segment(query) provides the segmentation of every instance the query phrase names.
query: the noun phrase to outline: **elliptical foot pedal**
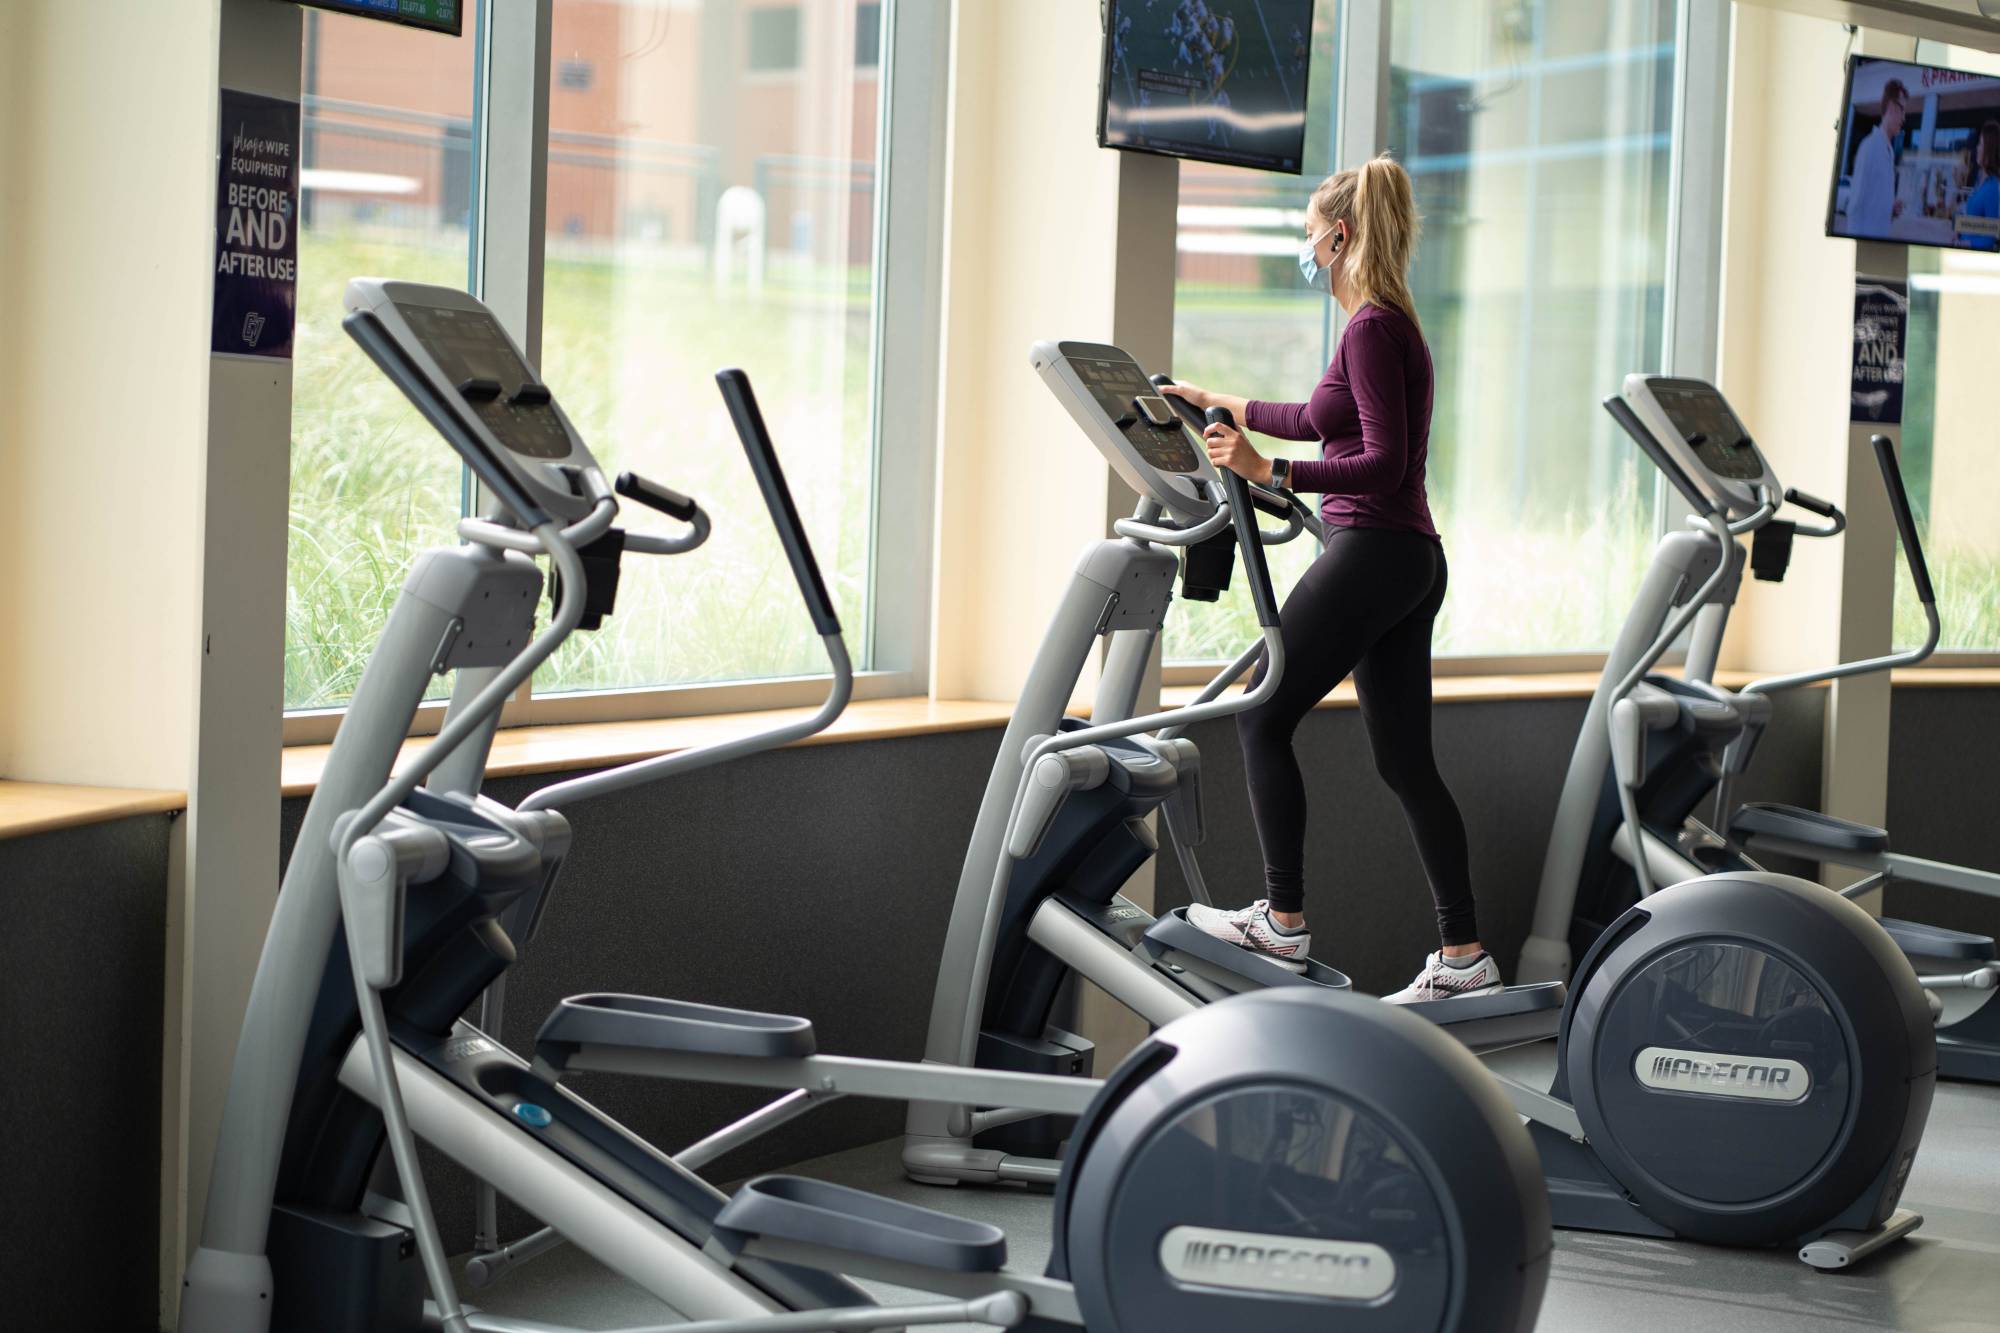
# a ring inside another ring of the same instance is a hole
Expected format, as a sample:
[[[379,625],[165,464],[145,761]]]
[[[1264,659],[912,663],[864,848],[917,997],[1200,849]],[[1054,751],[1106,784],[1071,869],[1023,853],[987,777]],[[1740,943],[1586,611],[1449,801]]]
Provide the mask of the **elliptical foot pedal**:
[[[1353,983],[1343,972],[1307,958],[1304,973],[1296,973],[1265,956],[1207,934],[1187,919],[1187,908],[1177,908],[1152,923],[1141,942],[1142,949],[1155,964],[1185,966],[1236,991],[1277,986],[1300,986],[1350,990]]]
[[[1007,1256],[1005,1233],[996,1227],[848,1187],[798,1176],[768,1175],[746,1182],[714,1218],[714,1237],[738,1254],[750,1240],[765,1238],[851,1252],[894,1262],[959,1273],[994,1273],[1004,1268]]]
[[[1954,930],[1925,923],[1881,917],[1879,923],[1906,956],[1979,963],[1994,961],[1996,957],[1995,940],[1990,936]]]
[[[1476,1054],[1484,1054],[1554,1038],[1559,1032],[1568,989],[1563,982],[1545,982],[1511,986],[1497,992],[1407,1003],[1401,1007],[1437,1025]]]
[[[599,993],[571,996],[560,1003],[543,1024],[536,1037],[536,1056],[558,1071],[566,1069],[577,1051],[593,1048],[639,1053],[723,1055],[759,1059],[800,1059],[815,1054],[815,1033],[810,1021],[797,1017],[629,994]]]
[[[1883,829],[1808,809],[1777,803],[1755,802],[1744,804],[1730,821],[1729,834],[1734,841],[1743,842],[1757,839],[1810,858],[1819,853],[1873,856],[1889,851],[1889,834]]]

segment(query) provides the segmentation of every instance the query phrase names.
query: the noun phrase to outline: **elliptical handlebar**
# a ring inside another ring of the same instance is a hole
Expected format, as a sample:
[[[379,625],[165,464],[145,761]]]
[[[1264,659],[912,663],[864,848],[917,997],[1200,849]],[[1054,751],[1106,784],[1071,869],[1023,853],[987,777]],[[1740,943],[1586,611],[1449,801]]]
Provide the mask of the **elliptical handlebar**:
[[[685,523],[692,523],[700,510],[696,501],[681,493],[629,470],[619,474],[614,483],[616,493]]]
[[[1838,664],[1831,667],[1759,679],[1743,687],[1743,694],[1770,694],[1781,690],[1920,664],[1933,654],[1941,639],[1941,622],[1935,599],[1935,592],[1892,440],[1878,433],[1869,440],[1883,481],[1883,486],[1926,620],[1925,640],[1911,649]]]
[[[794,577],[806,602],[817,630],[823,637],[841,634],[838,617],[813,554],[747,374],[740,369],[728,368],[718,371],[715,377],[794,573]]]
[[[1936,600],[1926,558],[1902,476],[1896,446],[1886,435],[1876,434],[1871,437],[1871,443],[1889,500],[1903,548],[1920,601],[1927,606],[1934,606]]]
[[[1230,527],[1234,521],[1227,509],[1220,506],[1215,513],[1191,527],[1167,526],[1138,516],[1116,520],[1113,525],[1115,534],[1129,539],[1168,546],[1183,547],[1197,545]],[[1140,512],[1158,514],[1158,506],[1142,500]]]
[[[1227,467],[1218,469],[1242,554],[1253,603],[1259,626],[1268,630],[1279,625],[1278,607],[1264,551],[1264,542],[1257,524],[1248,481]],[[1207,422],[1235,428],[1234,416],[1228,409],[1219,406],[1209,408],[1206,413]]]
[[[760,411],[748,375],[732,367],[718,372],[716,378],[771,518],[783,544],[798,587],[827,653],[832,679],[826,698],[812,715],[745,736],[633,762],[536,790],[517,806],[520,811],[543,809],[560,802],[604,794],[693,771],[802,740],[823,730],[841,715],[852,696],[853,668],[835,610],[794,503],[783,468]]]
[[[1814,537],[1833,537],[1841,534],[1846,528],[1846,515],[1831,502],[1793,488],[1787,488],[1783,497],[1785,502],[1808,511],[1828,520],[1825,526],[1794,524],[1794,531],[1799,535]]]
[[[1324,533],[1316,515],[1291,491],[1275,486],[1263,486],[1251,483],[1247,490],[1251,506],[1273,517],[1285,519],[1287,526],[1276,532],[1259,529],[1259,538],[1264,545],[1276,545],[1289,542],[1308,529],[1323,540]],[[1200,438],[1212,419],[1179,395],[1162,394],[1177,415]],[[1163,389],[1178,383],[1170,375],[1155,374],[1149,377],[1154,386]],[[1222,525],[1212,528],[1205,522],[1199,527],[1211,537]],[[1236,425],[1232,417],[1223,424]]]

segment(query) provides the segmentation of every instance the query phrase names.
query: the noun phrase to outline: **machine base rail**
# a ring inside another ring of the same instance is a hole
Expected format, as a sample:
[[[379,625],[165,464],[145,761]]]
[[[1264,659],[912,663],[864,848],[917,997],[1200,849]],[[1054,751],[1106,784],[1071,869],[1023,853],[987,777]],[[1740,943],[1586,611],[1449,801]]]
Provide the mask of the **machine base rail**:
[[[1824,1271],[1844,1269],[1916,1231],[1924,1220],[1921,1214],[1908,1209],[1899,1209],[1879,1226],[1867,1231],[1838,1231],[1826,1233],[1801,1247],[1798,1258],[1811,1267]]]
[[[968,1300],[837,1310],[805,1311],[737,1318],[625,1327],[610,1333],[812,1333],[823,1330],[827,1333],[964,1323],[983,1324],[1001,1328],[1017,1327],[1027,1315],[1027,1301],[1016,1292],[1002,1292]],[[476,1333],[580,1333],[573,1327],[515,1319],[471,1310],[466,1312],[466,1325]],[[426,1328],[443,1328],[433,1305],[426,1309]]]

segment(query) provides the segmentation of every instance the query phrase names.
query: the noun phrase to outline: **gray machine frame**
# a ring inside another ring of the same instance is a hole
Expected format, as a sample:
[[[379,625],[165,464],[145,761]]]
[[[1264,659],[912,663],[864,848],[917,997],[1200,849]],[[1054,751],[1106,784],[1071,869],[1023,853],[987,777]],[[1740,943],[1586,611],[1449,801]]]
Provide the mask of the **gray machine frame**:
[[[1606,772],[1611,772],[1623,816],[1611,849],[1636,875],[1641,894],[1709,872],[1700,858],[1730,847],[1733,781],[1748,767],[1778,692],[1922,663],[1935,651],[1942,633],[1937,604],[1891,441],[1878,435],[1872,443],[1927,624],[1925,640],[1908,650],[1758,679],[1733,692],[1714,683],[1721,645],[1747,563],[1739,538],[1756,536],[1788,502],[1817,517],[1793,525],[1796,537],[1831,538],[1844,532],[1846,517],[1831,503],[1782,486],[1767,459],[1712,384],[1633,373],[1606,407],[1695,511],[1688,529],[1663,536],[1600,677],[1567,772],[1545,858],[1531,935],[1521,957],[1523,979],[1567,980],[1572,965],[1570,928]],[[1883,833],[1786,808],[1767,831],[1748,831],[1743,848],[1860,870],[1865,876],[1842,891],[1852,898],[1900,881],[2000,898],[2000,874],[1889,851]],[[1884,923],[1920,968],[1920,979],[1937,1001],[1943,1073],[2000,1078],[2000,1056],[1955,1046],[1951,1030],[1995,1002],[2000,961],[1970,957],[1970,936],[1892,921]],[[1730,736],[1707,822],[1691,818],[1673,842],[1644,825],[1635,795],[1646,771],[1647,738],[1689,723]],[[1661,395],[1712,393],[1741,440],[1738,476],[1724,475],[1678,428]],[[1688,635],[1683,680],[1703,698],[1671,694],[1644,679],[1684,631]],[[1856,832],[1861,837],[1808,839],[1809,821],[1833,833]]]
[[[1190,726],[1255,708],[1273,693],[1285,665],[1273,594],[1258,637],[1185,706],[1138,714],[1138,699],[1170,605],[1182,553],[1227,531],[1231,514],[1217,499],[1225,483],[1201,449],[1192,408],[1133,396],[1172,381],[1145,373],[1125,353],[1108,345],[1047,340],[1031,348],[1030,363],[1101,455],[1141,497],[1132,517],[1114,523],[1115,536],[1086,546],[1035,656],[989,777],[953,901],[925,1046],[925,1059],[945,1065],[975,1064],[1004,905],[1015,873],[1072,796],[1105,782],[1105,743],[1135,738],[1178,788],[1158,809],[1196,902],[1208,901],[1193,845],[1201,840],[1200,753],[1181,734]],[[1141,908],[1119,895],[1095,921],[1057,894],[1042,899],[1025,927],[1028,940],[1156,1028],[1228,995],[1274,986],[1349,988],[1347,977],[1314,960],[1303,975]],[[1052,1183],[1061,1169],[1057,1159],[976,1145],[977,1134],[1026,1118],[1020,1108],[999,1104],[912,1104],[906,1128],[904,1162],[913,1179],[934,1183]],[[1474,997],[1409,1006],[1479,1052],[1552,1037],[1565,992],[1551,984],[1532,996]],[[1285,525],[1238,538],[1254,597],[1268,582],[1260,547],[1327,535],[1319,515],[1288,490],[1245,485],[1250,502]],[[1100,638],[1107,641],[1088,725],[1066,727],[1064,719],[1077,684]],[[1267,672],[1252,690],[1225,693],[1263,654]],[[1179,925],[1168,946],[1155,927]],[[1536,1005],[1530,1013],[1510,1012],[1524,999]]]
[[[428,1144],[550,1225],[537,1248],[568,1240],[687,1318],[679,1333],[783,1333],[977,1323],[1081,1326],[1092,1288],[1002,1267],[1004,1236],[990,1227],[835,1186],[795,1181],[814,1196],[789,1212],[764,1194],[724,1201],[692,1168],[812,1106],[850,1094],[926,1104],[1003,1105],[1042,1115],[1076,1116],[1093,1107],[1099,1080],[818,1054],[805,1020],[628,995],[572,996],[542,1025],[531,1064],[461,1019],[444,1033],[394,1032],[384,1001],[403,984],[413,888],[452,878],[470,895],[472,942],[505,966],[516,938],[531,941],[569,841],[569,825],[550,803],[631,787],[797,739],[830,723],[849,698],[853,667],[747,381],[736,371],[717,376],[832,670],[827,700],[811,719],[702,749],[626,764],[550,787],[514,810],[478,794],[500,710],[514,689],[594,612],[582,548],[609,532],[622,494],[687,524],[675,537],[624,533],[623,550],[668,556],[700,545],[709,522],[694,500],[629,474],[608,485],[555,402],[489,313],[481,366],[441,365],[409,323],[408,311],[485,312],[450,289],[359,279],[349,287],[347,330],[436,425],[499,500],[486,516],[460,525],[466,544],[417,556],[349,707],[283,881],[236,1054],[200,1244],[186,1268],[179,1325],[190,1333],[265,1333],[274,1315],[274,1272],[268,1250],[295,1094],[319,1005],[343,989],[327,968],[346,954],[360,1035],[331,1050],[336,1085],[380,1111],[392,1173],[377,1159],[369,1204],[394,1215],[388,1237],[412,1233],[429,1298],[426,1327],[524,1332],[554,1327],[488,1315],[460,1302],[424,1184],[417,1144]],[[776,1103],[670,1157],[644,1144],[559,1087],[565,1074],[587,1069],[787,1090]],[[595,1148],[713,1207],[712,1227],[684,1233],[647,1205],[643,1185],[580,1167],[576,1125],[618,1145]],[[444,670],[459,673],[439,736],[397,763],[427,683]],[[939,1295],[925,1304],[876,1307],[842,1275],[864,1276]],[[549,626],[533,630],[543,580],[532,553],[546,554],[560,578]],[[484,971],[460,969],[444,993],[458,1010]],[[1450,1045],[1412,1022],[1411,1059]],[[1461,1066],[1447,1075],[1477,1100],[1483,1095]],[[1231,522],[1250,528],[1240,489]],[[508,1089],[541,1088],[544,1107]],[[401,1197],[375,1204],[385,1185]]]
[[[1742,736],[1746,714],[1768,718],[1768,692],[1920,662],[1935,646],[1939,624],[1927,577],[1918,578],[1930,627],[1927,642],[1916,650],[1760,681],[1735,694],[1713,683],[1717,656],[1746,559],[1737,539],[1760,531],[1788,501],[1825,521],[1793,525],[1796,536],[1831,537],[1843,530],[1845,519],[1828,501],[1781,488],[1772,468],[1717,390],[1701,382],[1633,373],[1605,407],[1694,510],[1687,529],[1670,532],[1659,542],[1637,597],[1606,660],[1567,771],[1548,845],[1533,926],[1518,969],[1522,980],[1571,981],[1570,923],[1608,771],[1621,817],[1609,850],[1632,868],[1644,899],[1662,886],[1704,879],[1711,871],[1646,829],[1636,801],[1646,770],[1647,734],[1679,728]],[[1549,1166],[1589,1181],[1602,1172],[1575,1107],[1561,1098],[1503,1076],[1502,1086],[1537,1133]],[[1898,1208],[1870,1230],[1832,1230],[1804,1241],[1797,1252],[1799,1260],[1820,1270],[1844,1270],[1912,1235],[1924,1221],[1914,1210]],[[1703,432],[1678,429],[1661,395],[1712,395],[1722,414]],[[1689,635],[1683,694],[1671,694],[1645,679],[1683,634]],[[1908,549],[1921,572],[1921,557],[1887,440],[1875,442]],[[1602,1194],[1603,1225],[1621,1230],[1632,1209],[1614,1187]],[[1688,839],[1718,841],[1708,830],[1691,826]],[[1592,1184],[1578,1197],[1579,1213],[1589,1214]],[[1731,747],[1736,762],[1747,763],[1749,744]],[[1717,792],[1718,810],[1728,802],[1727,778]],[[1771,878],[1751,863],[1751,879]]]
[[[766,1292],[495,1114],[489,1105],[389,1041],[380,995],[397,983],[405,888],[439,870],[448,848],[434,830],[391,813],[426,780],[512,830],[518,856],[561,858],[569,828],[550,803],[622,789],[790,742],[830,724],[851,694],[852,663],[793,513],[787,526],[767,473],[759,475],[829,658],[833,684],[813,717],[729,742],[628,764],[550,787],[509,812],[476,794],[503,703],[583,620],[587,581],[579,549],[608,532],[619,504],[571,426],[492,316],[463,292],[363,278],[348,287],[349,330],[501,499],[486,517],[460,524],[466,544],[417,556],[344,719],[286,872],[239,1039],[199,1244],[185,1271],[180,1326],[192,1332],[260,1333],[269,1327],[273,1278],[266,1247],[285,1128],[316,996],[343,924],[365,1031],[340,1064],[339,1083],[382,1110],[401,1197],[432,1293],[434,1320],[447,1330],[543,1328],[460,1308],[415,1154],[418,1140],[432,1145],[626,1278],[689,1317],[688,1333],[901,1327],[970,1320],[1012,1326],[1029,1312],[1077,1323],[1067,1284],[1006,1272],[974,1282],[907,1263],[894,1280],[951,1294],[950,1301],[885,1309],[783,1311]],[[812,1102],[843,1095],[996,1099],[1054,1114],[1078,1115],[1100,1086],[1096,1081],[813,1055],[782,1061],[656,1051],[643,1067],[586,1049],[569,1065],[796,1089]],[[428,355],[406,312],[414,307],[485,320],[502,342],[483,349],[512,381],[493,394]],[[692,549],[708,534],[708,516],[688,498],[639,480],[645,502],[683,518],[690,531],[670,538],[626,533],[625,551],[665,555]],[[464,407],[488,398],[555,422],[571,446],[544,459],[512,449],[509,428]],[[417,706],[434,674],[458,671],[444,725],[434,740],[396,767]],[[548,627],[531,633],[543,580],[528,552],[547,554],[561,580]],[[712,1138],[696,1146],[693,1160],[708,1160],[730,1144]],[[716,1031],[729,1034],[734,1011],[717,1011]]]

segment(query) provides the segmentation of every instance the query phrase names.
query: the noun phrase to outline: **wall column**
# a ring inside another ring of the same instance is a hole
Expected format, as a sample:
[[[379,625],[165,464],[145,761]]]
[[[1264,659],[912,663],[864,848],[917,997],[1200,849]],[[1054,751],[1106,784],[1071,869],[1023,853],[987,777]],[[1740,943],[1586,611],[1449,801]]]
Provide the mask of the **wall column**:
[[[1114,341],[1154,371],[1171,367],[1178,169],[1174,161],[1099,149],[1094,134],[1102,41],[1099,6],[1066,0],[1026,0],[1002,5],[963,0],[953,10],[937,492],[931,690],[935,697],[1013,700],[1081,548],[1104,537],[1135,502],[1029,367],[1029,348],[1042,338]],[[1112,1061],[1145,1032],[1122,1008],[1086,993],[1079,1021]],[[1127,890],[1150,903],[1149,872]]]
[[[1799,542],[1783,584],[1745,581],[1720,665],[1764,674],[1800,670],[1888,652],[1895,582],[1894,528],[1868,441],[1873,432],[1898,435],[1896,428],[1849,425],[1853,287],[1857,274],[1901,278],[1908,268],[1902,247],[1865,245],[1824,236],[1824,203],[1834,154],[1825,116],[1841,99],[1848,34],[1836,23],[1740,4],[1735,14],[1721,320],[1720,380],[1785,484],[1831,499],[1846,511],[1850,525],[1838,540]],[[1885,820],[1890,686],[1885,673],[1834,684],[1826,713],[1824,809],[1872,825]],[[1914,39],[1865,30],[1855,48],[1869,55],[1912,58]],[[1823,145],[1823,151],[1800,152],[1800,145]]]

